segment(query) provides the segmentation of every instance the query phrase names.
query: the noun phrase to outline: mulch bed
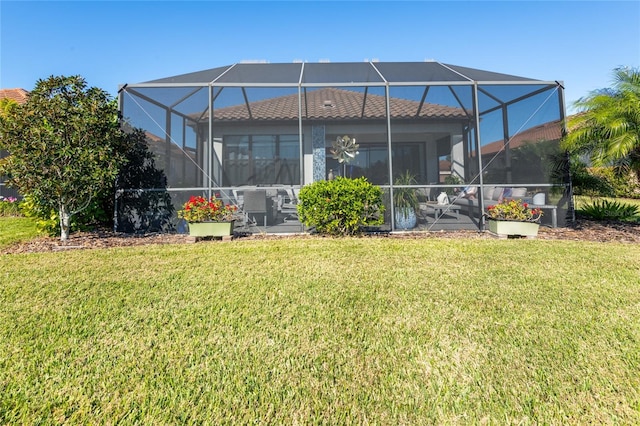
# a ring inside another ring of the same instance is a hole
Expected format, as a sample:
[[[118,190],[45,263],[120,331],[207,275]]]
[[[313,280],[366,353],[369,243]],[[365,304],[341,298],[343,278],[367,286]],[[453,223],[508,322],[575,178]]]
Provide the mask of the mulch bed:
[[[27,242],[16,244],[2,250],[0,254],[47,252],[63,251],[78,249],[98,249],[102,248],[170,244],[185,244],[190,242],[188,236],[175,234],[156,234],[138,235],[120,234],[109,231],[103,231],[73,233],[67,242],[62,243],[58,238],[48,237],[39,237]],[[572,226],[564,228],[553,228],[541,227],[539,232],[538,239],[549,240],[564,240],[602,242],[640,243],[640,223],[595,221],[580,219]],[[488,232],[466,231],[438,231],[427,233],[410,233],[384,234],[389,238],[463,238],[490,239],[495,237]],[[308,235],[263,235],[245,235],[239,236],[234,239],[272,239],[295,238],[315,238]]]

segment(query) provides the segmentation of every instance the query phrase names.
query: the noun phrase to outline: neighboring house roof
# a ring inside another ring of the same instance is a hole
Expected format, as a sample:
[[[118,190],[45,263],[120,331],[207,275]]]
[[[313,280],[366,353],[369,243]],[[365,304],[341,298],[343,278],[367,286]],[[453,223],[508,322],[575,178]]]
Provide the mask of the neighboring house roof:
[[[19,104],[24,104],[27,100],[29,92],[21,88],[15,88],[11,89],[0,89],[0,99],[10,99],[15,101]]]
[[[166,139],[145,130],[145,136],[147,141],[147,145],[149,149],[155,157],[157,163],[164,163],[167,153],[167,144]],[[186,147],[184,150],[175,143],[169,143],[170,156],[173,158],[179,158],[185,155],[195,159],[195,153],[193,149]]]
[[[562,126],[559,120],[554,121],[530,128],[512,137],[509,142],[509,148],[514,149],[522,146],[528,142],[534,142],[555,140],[559,140],[562,136]],[[498,141],[492,142],[483,146],[481,151],[483,155],[494,154],[502,149],[504,143],[503,139]]]
[[[315,90],[308,90],[303,93],[302,100],[302,118],[307,119],[320,119],[324,120],[337,119],[386,119],[386,102],[384,96],[349,90],[333,88],[323,88]],[[283,96],[214,110],[214,121],[279,120],[298,120],[298,94]],[[422,118],[465,119],[469,118],[463,109],[440,105],[396,98],[390,98],[390,110],[392,118]]]

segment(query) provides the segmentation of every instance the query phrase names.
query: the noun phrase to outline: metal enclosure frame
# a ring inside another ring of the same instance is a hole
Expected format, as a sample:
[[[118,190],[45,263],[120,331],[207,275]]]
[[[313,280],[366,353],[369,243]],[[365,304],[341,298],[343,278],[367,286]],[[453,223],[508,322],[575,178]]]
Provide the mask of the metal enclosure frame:
[[[482,213],[487,204],[487,187],[524,186],[529,191],[550,191],[567,184],[533,172],[537,180],[525,181],[518,173],[527,162],[514,157],[514,150],[541,142],[557,142],[564,129],[565,109],[562,83],[555,81],[544,81],[429,61],[425,62],[298,63],[283,64],[241,63],[141,83],[120,85],[118,96],[121,113],[127,125],[145,128],[159,164],[170,176],[168,191],[175,193],[200,192],[229,196],[237,187],[280,186],[278,182],[241,181],[225,178],[225,165],[228,135],[245,128],[248,136],[272,131],[274,136],[293,133],[298,137],[297,182],[287,181],[286,185],[300,187],[320,178],[317,168],[327,161],[320,158],[323,136],[327,150],[330,144],[328,128],[352,128],[355,134],[368,126],[377,126],[377,139],[386,138],[386,169],[378,182],[388,193],[389,200],[394,200],[394,188],[416,188],[429,200],[434,190],[457,191],[469,186],[477,186],[477,207],[469,207],[469,217],[477,215],[477,228],[483,228]],[[400,141],[417,137],[426,133],[442,136],[439,141],[406,142],[415,152],[432,151],[420,155],[440,169],[449,162],[452,175],[464,182],[443,182],[446,171],[440,171],[435,181],[433,173],[419,182],[395,183],[403,165],[394,171],[395,149]],[[330,93],[337,98],[325,100],[325,107],[339,109],[337,103],[357,97],[357,108],[353,107],[344,115],[321,112],[313,116],[315,106],[309,104],[315,94],[321,94],[328,98]],[[190,170],[196,178],[172,179],[172,161],[183,161],[182,170]],[[526,134],[541,133],[545,126],[551,128],[554,136],[522,141]],[[384,97],[384,116],[368,114],[374,103],[381,101]],[[389,202],[389,229],[396,231],[394,202]],[[297,104],[291,111],[280,108],[275,102],[293,102]],[[447,126],[459,126],[459,131],[446,130]],[[278,129],[296,127],[296,132]],[[398,111],[412,109],[412,115]],[[564,207],[558,204],[555,208],[562,212]],[[434,162],[433,155],[443,159]],[[419,130],[405,131],[411,127]]]

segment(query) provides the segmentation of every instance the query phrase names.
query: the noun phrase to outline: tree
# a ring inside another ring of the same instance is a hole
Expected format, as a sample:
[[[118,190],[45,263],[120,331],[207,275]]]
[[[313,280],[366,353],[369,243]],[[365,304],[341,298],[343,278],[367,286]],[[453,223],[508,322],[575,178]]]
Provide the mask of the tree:
[[[613,166],[618,170],[622,172],[629,170],[634,171],[640,178],[640,70],[621,67],[614,70],[614,83],[612,88],[595,91],[585,98],[581,99],[574,104],[581,111],[569,119],[567,125],[569,132],[563,141],[563,147],[575,155],[588,155],[594,166]]]
[[[149,151],[145,132],[140,129],[127,129],[127,143],[121,150],[127,161],[120,169],[114,187],[104,199],[102,204],[104,211],[116,211],[117,219],[115,227],[118,231],[131,233],[146,232],[166,232],[172,228],[171,220],[174,215],[174,211],[170,195],[166,190],[167,184],[167,178],[163,171],[156,168],[153,154]],[[149,189],[152,191],[140,191],[143,189]],[[114,207],[114,200],[118,201]]]
[[[7,98],[4,98],[0,99],[0,116],[6,116],[10,113],[12,109],[16,107],[18,104],[15,100]],[[1,145],[1,140],[0,142],[0,147]]]
[[[119,127],[116,103],[102,90],[94,87],[88,88],[84,79],[79,76],[52,76],[47,79],[38,81],[25,104],[11,107],[0,118],[0,139],[4,147],[11,154],[0,162],[0,172],[9,176],[9,182],[23,194],[37,199],[39,204],[59,212],[60,236],[63,241],[68,238],[71,217],[82,211],[105,189],[112,188],[119,169],[125,160],[119,148],[125,143],[126,136]]]
[[[19,104],[15,101],[8,98],[2,98],[0,101],[0,117],[8,117],[13,109]],[[0,135],[0,160],[8,155],[4,149],[2,141],[2,137]],[[3,183],[3,178],[4,177],[0,176],[0,183]],[[1,171],[0,174],[1,176]]]

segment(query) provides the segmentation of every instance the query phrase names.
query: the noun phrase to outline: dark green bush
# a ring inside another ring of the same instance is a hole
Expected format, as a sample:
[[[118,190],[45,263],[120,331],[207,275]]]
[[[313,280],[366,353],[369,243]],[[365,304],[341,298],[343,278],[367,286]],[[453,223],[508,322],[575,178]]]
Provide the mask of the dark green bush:
[[[300,220],[304,225],[315,228],[318,233],[333,235],[352,235],[360,233],[363,226],[379,225],[384,222],[384,206],[382,202],[382,191],[380,187],[371,184],[364,178],[351,179],[339,177],[334,180],[328,181],[318,181],[302,188],[299,195],[298,211]]]
[[[632,218],[640,212],[640,208],[636,205],[632,205],[615,201],[603,200],[597,200],[585,205],[578,211],[582,214],[587,217],[597,220],[623,220]]]
[[[640,187],[634,173],[611,167],[588,167],[582,162],[575,160],[571,164],[571,171],[574,194],[595,197],[640,198]]]
[[[611,196],[622,198],[638,198],[638,183],[633,181],[634,173],[613,167],[593,167],[588,169],[593,176],[606,182],[611,188]]]
[[[571,166],[571,173],[574,195],[583,195],[595,197],[598,196],[610,197],[614,196],[614,188],[608,180],[601,176],[592,174],[584,164],[579,162],[573,162]]]

